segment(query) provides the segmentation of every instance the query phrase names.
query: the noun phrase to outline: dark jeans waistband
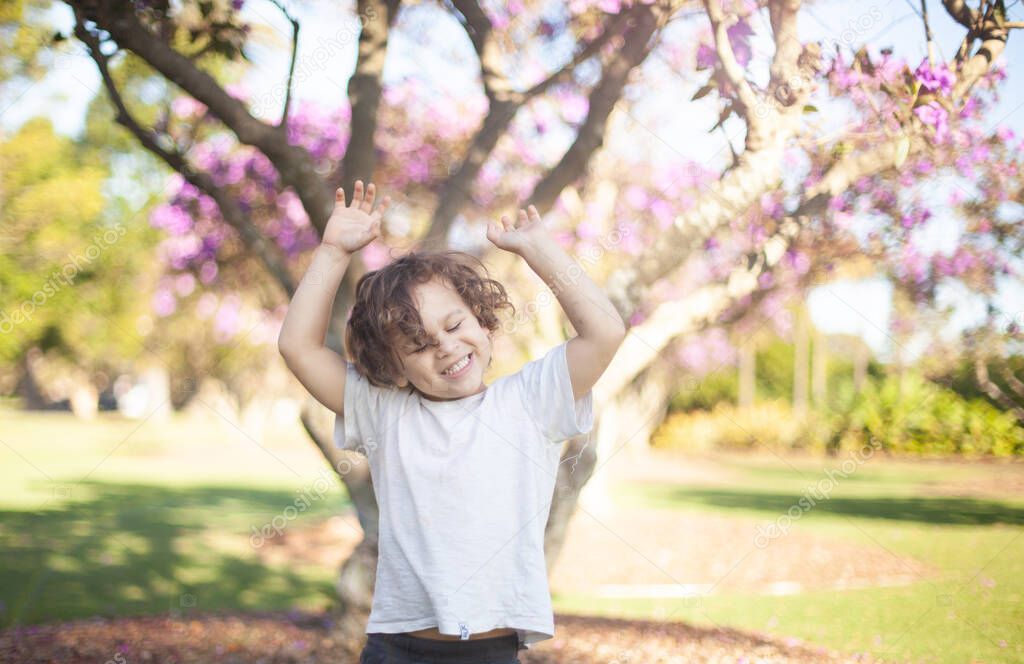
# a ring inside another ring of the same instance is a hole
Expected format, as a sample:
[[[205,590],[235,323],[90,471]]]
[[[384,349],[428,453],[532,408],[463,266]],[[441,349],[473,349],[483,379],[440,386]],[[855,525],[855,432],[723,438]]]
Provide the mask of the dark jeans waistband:
[[[400,653],[425,658],[442,658],[447,662],[471,662],[483,659],[504,658],[514,659],[518,651],[518,635],[514,634],[490,638],[459,640],[445,640],[417,637],[406,634],[382,633],[368,633],[366,643],[375,642],[387,648],[396,650]]]

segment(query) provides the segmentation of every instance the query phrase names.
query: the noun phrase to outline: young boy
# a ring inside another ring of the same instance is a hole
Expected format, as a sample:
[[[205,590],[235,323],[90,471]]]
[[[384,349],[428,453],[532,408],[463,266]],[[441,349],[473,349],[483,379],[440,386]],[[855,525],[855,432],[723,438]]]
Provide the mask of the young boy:
[[[280,334],[279,349],[289,368],[316,399],[337,413],[335,443],[366,454],[379,508],[379,552],[375,588],[361,664],[419,662],[518,663],[517,651],[553,636],[554,626],[543,547],[545,527],[555,486],[561,441],[592,430],[592,387],[605,370],[625,336],[625,324],[605,295],[546,232],[535,208],[488,225],[486,236],[496,247],[519,255],[553,290],[578,334],[512,374],[485,385],[484,374],[491,361],[493,333],[499,328],[497,309],[511,305],[501,284],[478,273],[472,256],[459,252],[411,253],[361,277],[344,339],[350,362],[323,346],[333,301],[352,254],[380,235],[381,218],[390,203],[388,196],[374,210],[375,186],[356,181],[351,205],[340,188],[319,248],[293,298]]]

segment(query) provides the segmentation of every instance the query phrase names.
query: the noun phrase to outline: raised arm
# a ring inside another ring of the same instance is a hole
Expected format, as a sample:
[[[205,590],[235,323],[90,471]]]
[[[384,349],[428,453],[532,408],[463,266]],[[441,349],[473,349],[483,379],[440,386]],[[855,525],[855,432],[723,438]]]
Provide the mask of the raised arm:
[[[626,327],[621,317],[603,291],[589,278],[584,270],[561,247],[544,228],[539,214],[534,206],[529,206],[529,213],[520,209],[517,220],[513,221],[506,216],[501,217],[501,227],[492,223],[488,224],[487,237],[495,246],[520,255],[534,272],[551,288],[576,331],[578,335],[568,341],[566,349],[567,362],[575,399],[579,399],[590,391],[610,363],[626,334]]]
[[[348,267],[352,254],[380,235],[381,217],[391,201],[387,196],[374,211],[375,186],[371,183],[364,195],[362,181],[356,181],[351,206],[346,206],[343,189],[337,189],[335,209],[325,228],[323,239],[293,296],[278,339],[278,349],[289,369],[315,399],[337,413],[343,413],[346,367],[344,357],[325,346],[326,335],[337,290]]]

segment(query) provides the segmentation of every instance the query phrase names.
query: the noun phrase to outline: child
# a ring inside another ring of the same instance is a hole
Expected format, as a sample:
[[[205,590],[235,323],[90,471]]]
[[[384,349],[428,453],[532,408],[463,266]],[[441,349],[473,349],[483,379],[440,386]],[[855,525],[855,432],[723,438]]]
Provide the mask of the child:
[[[518,663],[517,651],[553,636],[554,626],[543,547],[544,531],[555,486],[562,441],[592,430],[592,389],[625,337],[625,325],[608,299],[544,229],[536,209],[488,225],[486,236],[496,247],[519,255],[553,290],[578,334],[512,374],[485,385],[484,374],[491,361],[493,335],[499,326],[496,310],[511,305],[501,284],[478,273],[472,257],[460,252],[411,253],[361,277],[344,339],[348,361],[324,346],[332,303],[352,254],[380,235],[381,218],[390,203],[388,196],[374,210],[375,186],[356,181],[351,206],[340,188],[322,242],[293,298],[279,337],[279,349],[289,368],[316,399],[340,415],[335,424],[335,444],[366,454],[379,508],[379,552],[375,588],[361,664],[429,662]]]

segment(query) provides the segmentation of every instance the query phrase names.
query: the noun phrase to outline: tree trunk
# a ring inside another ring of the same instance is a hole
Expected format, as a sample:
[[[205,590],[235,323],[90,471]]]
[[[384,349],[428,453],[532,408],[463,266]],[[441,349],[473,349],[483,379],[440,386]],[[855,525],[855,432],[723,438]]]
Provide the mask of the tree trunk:
[[[664,419],[674,386],[673,368],[666,362],[653,362],[650,367],[600,406],[591,439],[596,447],[594,451],[601,462],[580,497],[581,505],[591,511],[600,512],[611,508],[611,470],[616,465],[607,463],[614,457],[616,463],[621,463],[646,453],[651,435]]]
[[[987,365],[986,360],[982,355],[976,355],[974,363],[976,381],[984,393],[1003,409],[1012,413],[1017,419],[1020,424],[1024,425],[1024,409],[1013,401],[990,377]]]
[[[32,347],[22,355],[18,363],[19,376],[16,383],[15,391],[21,399],[23,409],[30,411],[45,409],[49,401],[43,393],[35,376],[34,364],[42,353],[37,347]]]
[[[332,433],[335,415],[325,409],[310,395],[304,402],[300,419],[307,433],[327,460],[346,488],[357,514],[364,536],[353,552],[342,564],[336,584],[342,613],[347,613],[350,608],[360,613],[369,611],[375,582],[378,541],[378,527],[379,511],[366,458],[361,454],[337,448],[334,444]]]

